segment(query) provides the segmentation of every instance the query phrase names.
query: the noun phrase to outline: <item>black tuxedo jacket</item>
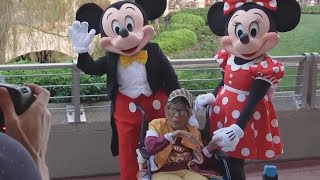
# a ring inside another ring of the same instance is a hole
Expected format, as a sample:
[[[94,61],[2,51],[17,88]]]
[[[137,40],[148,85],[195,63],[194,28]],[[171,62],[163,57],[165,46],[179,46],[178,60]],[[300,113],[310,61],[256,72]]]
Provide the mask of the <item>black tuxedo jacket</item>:
[[[148,57],[147,61],[145,65],[146,67],[147,79],[151,89],[153,93],[160,89],[164,89],[168,95],[174,90],[180,88],[177,76],[174,70],[166,56],[162,52],[157,43],[148,43],[144,48],[148,53]],[[93,60],[93,58],[87,53],[81,53],[78,58],[77,67],[87,74],[94,75],[100,75],[107,74],[107,83],[106,92],[108,100],[112,100],[112,114],[113,114],[114,110],[114,106],[115,96],[118,89],[117,72],[118,62],[119,58],[119,54],[112,53],[108,53],[106,56],[98,58],[97,60]],[[118,142],[116,129],[114,120],[113,116],[111,118],[111,125],[113,130],[113,134],[111,148],[112,152],[114,156],[118,155]]]

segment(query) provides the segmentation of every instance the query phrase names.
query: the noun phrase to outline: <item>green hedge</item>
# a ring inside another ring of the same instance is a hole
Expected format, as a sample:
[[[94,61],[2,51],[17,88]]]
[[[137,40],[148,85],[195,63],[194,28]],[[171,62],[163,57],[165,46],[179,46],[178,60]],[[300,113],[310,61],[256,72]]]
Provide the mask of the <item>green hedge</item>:
[[[27,83],[35,83],[43,86],[56,85],[66,85],[66,87],[47,87],[51,94],[51,96],[71,96],[71,87],[72,81],[70,73],[70,69],[52,69],[48,70],[31,70],[27,71],[23,70],[9,71],[2,71],[1,73],[6,76],[12,76],[10,77],[6,77],[6,82],[16,84]],[[202,90],[202,91],[192,93],[195,95],[206,93],[208,92],[207,89],[213,89],[220,80],[221,76],[220,71],[215,71],[212,69],[203,69],[195,68],[198,70],[191,70],[175,69],[181,86],[189,90]],[[106,76],[81,75],[81,82],[80,95],[98,95],[105,94],[106,91],[105,86]],[[297,69],[287,69],[286,72],[287,74],[281,82],[277,90],[286,91],[293,91],[291,86],[295,81],[295,77],[291,75],[297,74]],[[106,97],[100,96],[98,97],[82,97],[80,102],[90,102],[105,101]],[[62,103],[71,102],[71,98],[67,98],[65,99],[53,99],[49,102]],[[209,81],[199,81],[194,79],[209,79]],[[23,77],[20,75],[28,75],[28,77]],[[91,84],[89,85],[83,85],[85,84]]]
[[[205,25],[205,23],[204,19],[200,16],[194,15],[195,14],[185,13],[178,13],[171,17],[170,23],[175,24],[175,23],[180,24],[187,24],[192,26],[196,29],[201,27]]]
[[[179,11],[169,13],[165,18],[166,21],[170,21],[170,20],[173,16],[177,14],[184,13],[192,14],[197,16],[201,16],[203,20],[205,20],[206,23],[207,21],[207,16],[209,9],[209,7],[204,7],[206,8],[199,8],[193,9],[189,8],[187,9],[183,9]]]
[[[196,45],[184,50],[180,52],[176,52],[165,54],[168,55],[170,58],[175,59],[179,59],[198,58],[212,58],[215,54],[218,48],[219,43],[218,41],[218,37],[213,34],[210,30],[208,26],[203,26],[196,31],[197,38],[197,42]]]
[[[57,85],[53,87],[46,87],[50,92],[52,96],[72,96],[71,91],[72,79],[70,69],[51,69],[49,70],[27,70],[4,71],[0,73],[5,76],[6,76],[5,81],[12,84],[33,83],[43,86]],[[101,85],[97,85],[83,86],[82,85],[80,91],[81,95],[86,95],[91,94],[89,95],[105,94],[105,84]],[[102,76],[82,75],[80,84],[104,83],[106,80],[106,76]],[[92,97],[88,98],[86,97],[82,97],[81,100],[87,102],[93,102],[103,100],[105,100],[105,97]],[[49,102],[59,103],[66,102],[70,102],[72,98],[66,98],[62,99],[54,99]],[[65,85],[63,87],[60,85]]]
[[[195,26],[193,26],[189,24],[172,23],[171,23],[170,23],[168,27],[166,29],[167,31],[171,31],[183,29],[188,29],[194,32],[195,32]]]
[[[153,41],[158,43],[164,53],[166,54],[174,52],[178,52],[187,48],[191,47],[195,45],[197,39],[196,35],[193,31],[186,29],[180,29],[182,30],[169,31],[163,32]]]
[[[304,14],[320,14],[320,6],[318,5],[316,6],[306,6],[302,7],[301,12]]]
[[[201,16],[207,23],[207,16],[209,9],[209,7],[204,7],[206,8],[201,8],[192,9],[190,8],[182,9],[179,11],[171,12],[164,18],[167,22],[168,21],[176,14],[183,13],[189,13],[191,14]],[[315,5],[317,6],[302,6],[301,8],[301,12],[304,14],[320,14],[320,5]]]
[[[72,96],[71,91],[72,80],[71,75],[70,69],[50,69],[48,70],[27,70],[3,71],[0,73],[6,77],[6,82],[14,84],[33,83],[43,86],[48,86],[57,85],[54,87],[45,87],[51,92],[51,97],[62,96]],[[99,76],[89,75],[82,74],[80,80],[81,85],[80,92],[81,95],[100,95],[106,93],[106,75]],[[201,70],[201,72],[193,72],[182,70],[175,71],[176,72],[180,80],[205,78],[204,79],[213,78],[212,71],[205,70]],[[187,82],[181,82],[181,86],[191,90],[194,89],[204,89],[213,88],[217,82],[201,82],[189,81]],[[92,102],[105,101],[106,99],[103,95],[98,97],[81,97],[81,102]],[[53,103],[70,103],[72,98],[64,98],[62,99],[51,99],[50,102]],[[85,84],[91,84],[89,85],[83,85]],[[63,87],[60,86],[67,85]]]

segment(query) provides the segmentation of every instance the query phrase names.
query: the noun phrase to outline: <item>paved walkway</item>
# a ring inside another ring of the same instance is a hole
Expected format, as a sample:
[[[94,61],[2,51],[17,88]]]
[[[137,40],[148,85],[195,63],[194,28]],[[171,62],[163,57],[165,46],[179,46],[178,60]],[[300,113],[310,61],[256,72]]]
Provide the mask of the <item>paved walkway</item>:
[[[284,162],[272,163],[277,166],[278,170],[279,180],[320,180],[320,159],[316,159],[314,160],[306,160],[296,161]],[[246,165],[247,180],[262,180],[262,179],[261,175],[264,164],[248,164],[250,165]],[[94,177],[78,178],[74,178],[62,179],[65,180],[119,180],[119,175],[114,175],[112,176],[102,176]]]

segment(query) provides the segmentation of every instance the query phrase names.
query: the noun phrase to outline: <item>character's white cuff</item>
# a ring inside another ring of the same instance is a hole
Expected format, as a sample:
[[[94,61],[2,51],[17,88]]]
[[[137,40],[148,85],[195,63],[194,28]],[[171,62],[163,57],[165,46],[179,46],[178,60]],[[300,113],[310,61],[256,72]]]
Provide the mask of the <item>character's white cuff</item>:
[[[202,151],[205,156],[209,158],[213,157],[212,156],[212,152],[211,154],[205,146]]]
[[[89,52],[89,47],[75,47],[74,45],[73,50],[74,48],[74,52],[79,53],[77,54],[85,53]]]

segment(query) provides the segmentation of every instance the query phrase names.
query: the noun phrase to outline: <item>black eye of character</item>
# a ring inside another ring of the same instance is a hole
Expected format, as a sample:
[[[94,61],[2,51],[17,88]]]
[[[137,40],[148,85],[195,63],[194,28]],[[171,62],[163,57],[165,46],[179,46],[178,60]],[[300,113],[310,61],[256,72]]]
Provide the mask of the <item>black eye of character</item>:
[[[128,15],[128,16],[125,17],[126,26],[128,31],[132,32],[134,28],[134,24],[135,26],[134,21],[132,17]]]
[[[243,31],[242,30],[238,30],[237,34],[238,38],[239,36],[240,38],[243,33]]]
[[[250,32],[251,36],[254,37],[257,35],[257,30],[256,29],[252,29]]]
[[[131,31],[132,33],[133,28],[132,24],[128,24],[127,27],[128,31]]]
[[[237,23],[235,29],[235,33],[238,38],[240,38],[240,37],[244,32],[243,31],[243,27],[241,23]]]
[[[252,37],[256,37],[259,32],[259,27],[258,22],[255,21],[251,23],[249,27],[250,33],[250,34]]]
[[[120,24],[117,20],[113,20],[112,23],[112,29],[115,34],[119,35],[120,28]]]

